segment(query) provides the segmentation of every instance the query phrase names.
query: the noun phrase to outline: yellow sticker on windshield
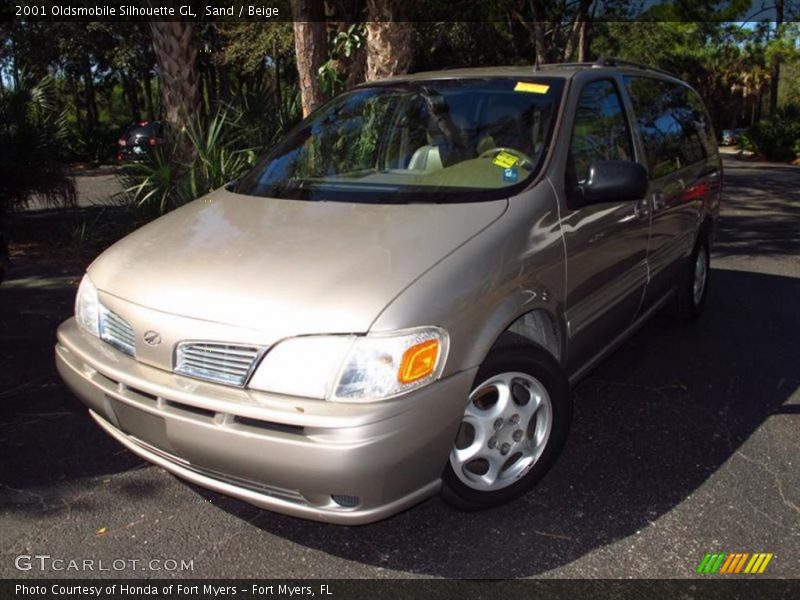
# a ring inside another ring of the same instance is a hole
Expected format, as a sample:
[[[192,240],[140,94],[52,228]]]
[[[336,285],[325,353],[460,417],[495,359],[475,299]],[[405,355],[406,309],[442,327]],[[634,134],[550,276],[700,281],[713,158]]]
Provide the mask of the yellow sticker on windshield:
[[[497,166],[504,168],[509,168],[514,166],[519,160],[517,157],[510,153],[502,151],[496,155],[492,161]]]
[[[521,81],[516,83],[514,91],[521,92],[533,93],[538,94],[546,94],[549,90],[549,85],[541,84],[538,83],[524,82]]]

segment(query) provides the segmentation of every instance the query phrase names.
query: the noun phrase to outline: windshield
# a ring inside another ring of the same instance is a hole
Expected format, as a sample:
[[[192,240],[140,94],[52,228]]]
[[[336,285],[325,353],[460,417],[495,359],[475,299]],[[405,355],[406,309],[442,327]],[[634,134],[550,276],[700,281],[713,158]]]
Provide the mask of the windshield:
[[[563,85],[561,79],[543,78],[524,80],[491,78],[396,82],[363,87],[336,97],[300,124],[250,172],[231,187],[232,191],[242,194],[296,199],[384,203],[397,202],[467,202],[507,197],[524,187],[539,170],[548,147]]]

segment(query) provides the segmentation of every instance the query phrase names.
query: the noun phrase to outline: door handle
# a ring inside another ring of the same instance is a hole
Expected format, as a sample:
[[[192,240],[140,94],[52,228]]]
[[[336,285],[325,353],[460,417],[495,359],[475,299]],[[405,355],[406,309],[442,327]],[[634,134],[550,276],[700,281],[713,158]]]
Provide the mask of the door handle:
[[[657,212],[665,208],[666,208],[666,203],[665,198],[663,192],[655,192],[653,195],[653,208],[655,212]]]
[[[645,220],[649,218],[650,210],[648,198],[646,196],[635,203],[634,210],[635,214],[637,218],[641,220]]]

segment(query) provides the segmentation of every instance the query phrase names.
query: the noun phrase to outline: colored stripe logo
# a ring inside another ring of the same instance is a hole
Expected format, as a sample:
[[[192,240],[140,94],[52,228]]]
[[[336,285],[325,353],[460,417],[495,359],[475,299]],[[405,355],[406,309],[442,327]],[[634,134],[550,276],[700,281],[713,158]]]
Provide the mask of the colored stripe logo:
[[[768,553],[706,553],[696,571],[699,574],[761,574],[765,571],[774,554]]]

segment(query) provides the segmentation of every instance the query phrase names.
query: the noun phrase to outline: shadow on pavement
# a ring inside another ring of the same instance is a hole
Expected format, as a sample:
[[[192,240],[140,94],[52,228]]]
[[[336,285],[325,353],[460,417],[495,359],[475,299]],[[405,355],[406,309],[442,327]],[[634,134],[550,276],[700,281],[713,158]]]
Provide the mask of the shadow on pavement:
[[[24,493],[17,488],[48,486],[57,497],[59,484],[71,480],[127,470],[142,463],[136,457],[124,451],[101,431],[88,416],[84,407],[63,385],[56,371],[54,361],[55,330],[60,323],[71,314],[79,275],[65,275],[56,267],[43,274],[41,267],[34,268],[18,262],[13,264],[9,280],[0,285],[0,509],[40,511],[42,507],[37,503],[19,502]],[[50,504],[59,505],[56,497]]]
[[[676,324],[667,313],[659,315],[575,389],[576,415],[569,443],[555,468],[531,494],[509,505],[483,513],[459,513],[435,499],[386,521],[362,527],[346,528],[309,522],[260,511],[245,504],[204,491],[198,492],[229,512],[287,540],[350,560],[419,574],[453,577],[510,577],[531,576],[568,563],[597,548],[632,535],[680,504],[706,481],[767,418],[777,413],[795,412],[796,406],[781,406],[800,384],[796,345],[800,332],[800,315],[796,302],[800,295],[800,279],[715,269],[706,313],[695,324]]]
[[[575,560],[588,552],[632,535],[675,508],[699,489],[765,420],[775,414],[796,414],[796,405],[782,405],[800,385],[796,345],[800,335],[800,279],[715,269],[706,314],[693,325],[676,324],[666,313],[658,316],[575,389],[576,415],[570,440],[556,467],[531,494],[509,505],[484,513],[459,513],[434,499],[384,522],[357,528],[329,526],[261,511],[232,499],[197,490],[224,510],[274,535],[352,561],[419,574],[458,577],[514,577],[534,575]],[[58,379],[53,362],[54,333],[59,322],[71,313],[76,278],[35,276],[19,274],[0,289],[0,509],[36,519],[46,499],[19,488],[46,491],[47,506],[56,506],[71,481],[134,469],[143,463],[104,435]],[[120,500],[133,502],[158,490],[119,488]]]
[[[752,257],[781,254],[792,255],[800,254],[800,191],[795,184],[800,168],[793,166],[769,166],[769,177],[763,177],[763,171],[743,163],[725,162],[725,185],[735,193],[726,193],[723,201],[725,210],[720,218],[717,236],[713,247],[716,256],[727,256],[746,255]]]

